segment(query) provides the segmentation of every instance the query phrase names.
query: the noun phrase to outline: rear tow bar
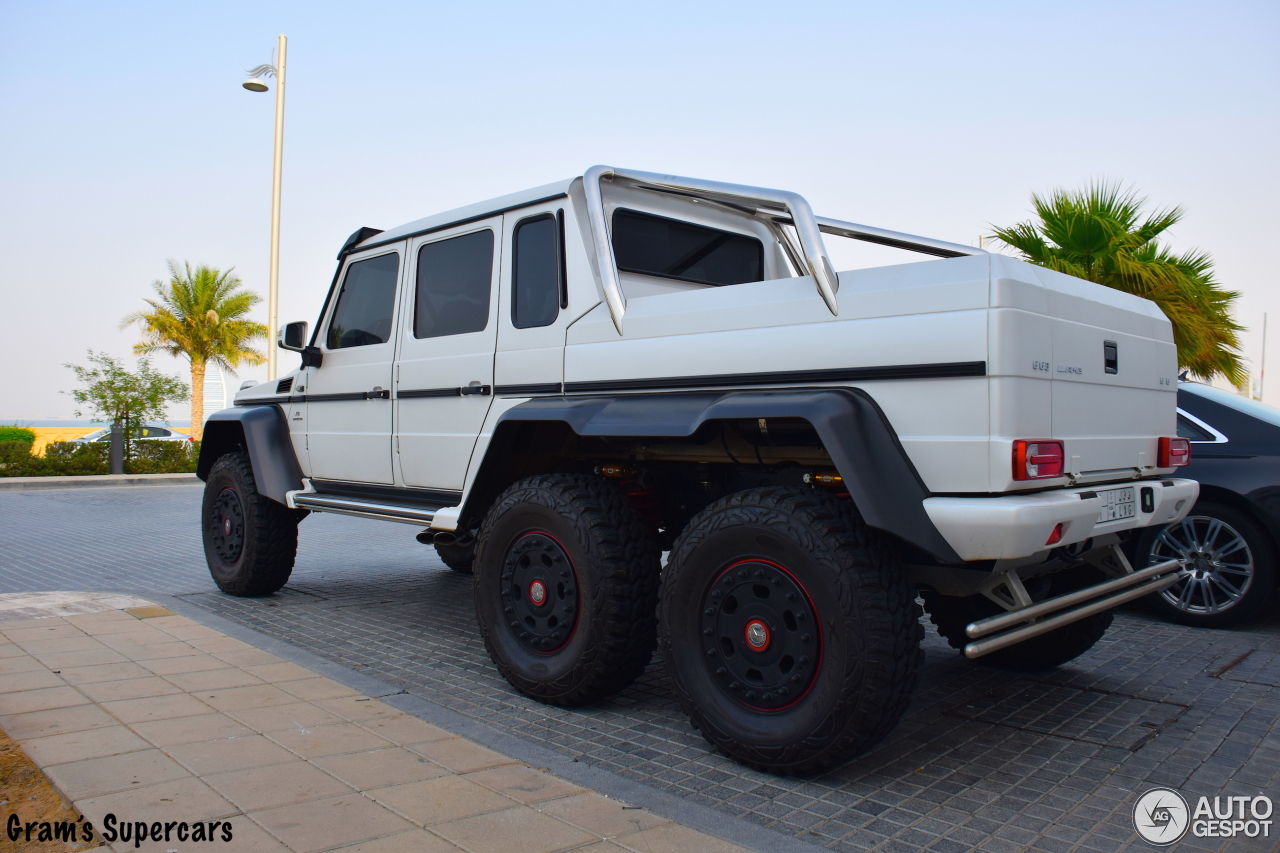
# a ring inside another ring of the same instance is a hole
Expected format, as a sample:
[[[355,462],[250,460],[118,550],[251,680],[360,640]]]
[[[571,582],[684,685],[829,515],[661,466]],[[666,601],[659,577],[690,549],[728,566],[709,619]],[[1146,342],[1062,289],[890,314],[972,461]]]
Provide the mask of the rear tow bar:
[[[966,626],[966,635],[975,641],[966,645],[964,653],[969,659],[977,658],[1072,623],[1131,600],[1165,589],[1177,581],[1181,567],[1180,560],[1169,560],[1100,584],[977,621]]]

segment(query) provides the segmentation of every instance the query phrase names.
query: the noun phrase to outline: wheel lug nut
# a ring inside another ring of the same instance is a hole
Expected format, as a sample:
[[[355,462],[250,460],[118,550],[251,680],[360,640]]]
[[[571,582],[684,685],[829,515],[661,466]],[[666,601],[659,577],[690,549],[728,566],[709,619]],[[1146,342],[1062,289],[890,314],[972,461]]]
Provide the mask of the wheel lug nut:
[[[756,570],[755,575],[755,577],[759,578],[763,578],[764,574],[763,570]]]
[[[738,689],[739,685],[740,684],[736,681],[732,681],[729,685],[730,690],[731,689]]]
[[[765,692],[761,698],[765,701],[771,701],[773,698],[773,694],[770,692]]]
[[[716,669],[715,674],[719,676],[726,675],[727,671],[724,667],[720,667]]]
[[[812,638],[810,634],[806,633],[801,636],[801,641],[805,643],[810,642]]]
[[[745,694],[745,698],[750,699],[755,699],[755,691],[748,690]]]
[[[796,613],[796,618],[799,620],[803,620],[807,618],[807,612],[801,611]]]
[[[795,601],[795,594],[791,592],[788,592],[785,597],[787,601]]]
[[[708,657],[714,657],[716,654],[716,650],[714,649],[707,649],[706,653]]]
[[[568,578],[570,577],[570,573],[566,570],[560,572],[560,574],[562,578]]]
[[[713,632],[711,628],[704,628],[702,632],[704,636],[710,636],[714,633]]]
[[[704,616],[712,616],[715,612],[713,608],[708,607],[704,611]]]
[[[806,655],[802,655],[799,659],[799,663],[802,665],[806,665],[810,662],[810,658]],[[809,635],[805,635],[806,638]]]
[[[791,682],[796,684],[800,683],[801,679],[799,675],[794,675],[790,678]]]
[[[711,594],[712,599],[718,599],[723,596],[721,590],[714,590]]]
[[[514,613],[514,609],[509,606],[504,608],[504,612],[508,614]]]
[[[528,633],[526,632],[521,632],[519,636],[521,640],[522,639],[528,639],[529,637]]]
[[[779,696],[784,697],[789,694],[789,688],[784,686],[780,688],[779,687],[778,691]]]

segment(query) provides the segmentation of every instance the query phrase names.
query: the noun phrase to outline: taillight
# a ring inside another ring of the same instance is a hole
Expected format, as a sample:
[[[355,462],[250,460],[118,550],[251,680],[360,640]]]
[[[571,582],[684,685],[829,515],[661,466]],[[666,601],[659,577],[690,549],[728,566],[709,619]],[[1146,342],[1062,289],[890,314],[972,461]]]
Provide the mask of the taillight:
[[[1064,442],[1053,440],[1016,440],[1013,445],[1013,479],[1018,480],[1029,480],[1062,477],[1064,469]]]
[[[1174,437],[1160,437],[1159,442],[1158,467],[1160,468],[1188,466],[1191,461],[1191,451],[1189,439]]]

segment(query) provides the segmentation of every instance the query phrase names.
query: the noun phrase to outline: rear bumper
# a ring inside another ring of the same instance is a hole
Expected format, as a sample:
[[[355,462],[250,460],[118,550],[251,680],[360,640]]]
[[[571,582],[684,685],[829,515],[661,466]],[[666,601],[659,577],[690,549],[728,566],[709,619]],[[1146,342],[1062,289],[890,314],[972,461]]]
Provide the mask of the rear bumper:
[[[964,560],[1011,559],[1026,557],[1053,547],[1075,544],[1094,536],[1173,522],[1185,517],[1198,497],[1199,485],[1193,479],[1164,479],[1055,490],[1031,494],[965,498],[959,497],[931,497],[924,500],[925,510],[941,534]],[[1142,502],[1138,499],[1135,517],[1099,522],[1099,515],[1107,502],[1102,492],[1125,487],[1153,490],[1153,510],[1142,512]],[[1063,524],[1063,537],[1051,547],[1045,544],[1058,524]]]

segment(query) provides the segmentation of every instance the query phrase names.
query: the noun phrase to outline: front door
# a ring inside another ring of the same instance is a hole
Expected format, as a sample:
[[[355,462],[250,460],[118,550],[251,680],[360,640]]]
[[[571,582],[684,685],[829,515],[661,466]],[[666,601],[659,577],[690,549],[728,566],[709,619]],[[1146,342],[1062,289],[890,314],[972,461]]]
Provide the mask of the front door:
[[[344,273],[342,286],[331,306],[317,341],[323,355],[321,367],[307,369],[305,392],[308,410],[308,447],[313,478],[382,484],[393,484],[392,451],[392,404],[390,398],[393,365],[396,294],[400,274],[402,247],[394,247],[381,254],[350,260]]]
[[[462,490],[469,461],[492,400],[501,224],[501,216],[424,236],[411,242],[409,252],[410,274],[403,303],[396,386],[397,440],[403,481],[406,486],[447,490]]]

